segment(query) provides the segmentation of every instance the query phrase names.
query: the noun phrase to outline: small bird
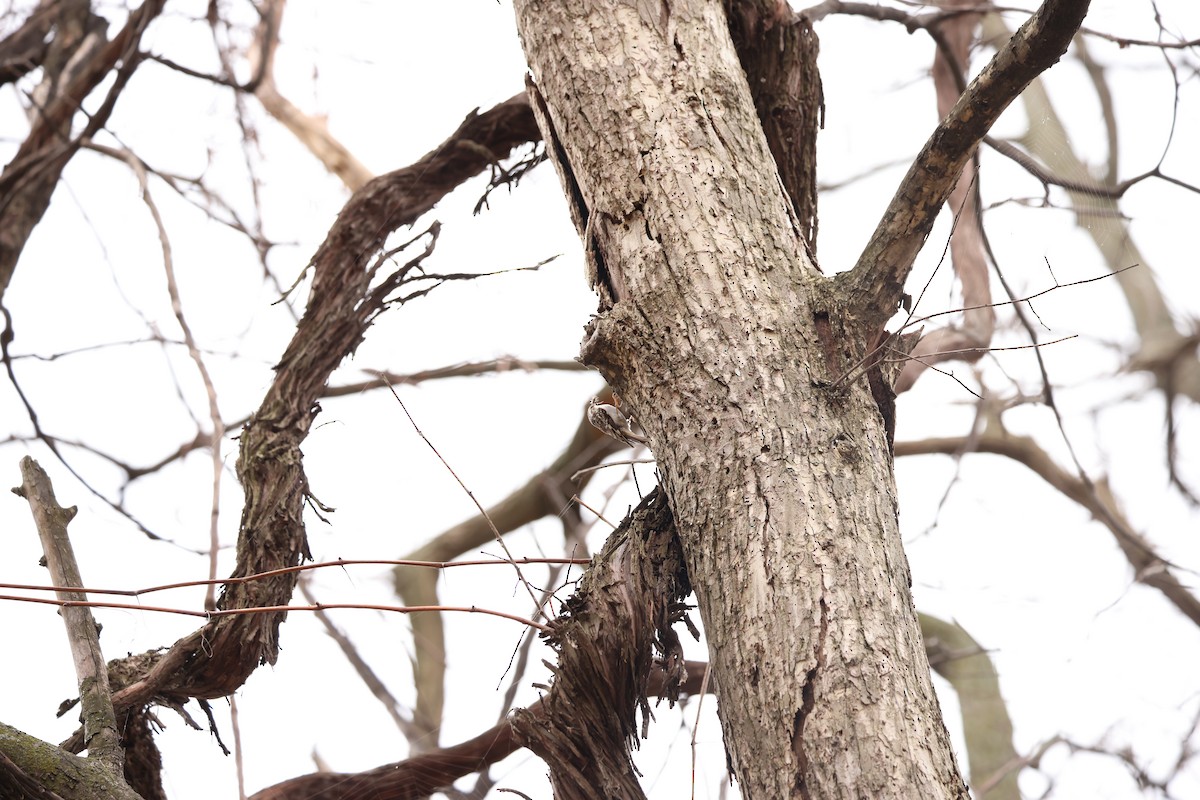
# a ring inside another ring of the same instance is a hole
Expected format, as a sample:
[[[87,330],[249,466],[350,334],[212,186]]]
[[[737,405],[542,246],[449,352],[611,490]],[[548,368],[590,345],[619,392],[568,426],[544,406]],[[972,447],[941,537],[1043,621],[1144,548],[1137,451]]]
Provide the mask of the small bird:
[[[596,398],[592,398],[587,411],[587,418],[592,425],[604,433],[632,447],[640,444],[647,445],[647,439],[643,436],[634,432],[631,427],[629,419],[616,406],[601,402]]]

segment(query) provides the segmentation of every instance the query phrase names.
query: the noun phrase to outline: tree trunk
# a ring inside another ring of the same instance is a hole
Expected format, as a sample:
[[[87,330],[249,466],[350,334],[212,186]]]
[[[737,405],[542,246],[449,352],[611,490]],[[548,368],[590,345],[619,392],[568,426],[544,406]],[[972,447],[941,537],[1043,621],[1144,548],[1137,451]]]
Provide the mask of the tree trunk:
[[[576,212],[602,307],[582,348],[585,362],[598,367],[648,434],[673,510],[709,641],[725,740],[736,776],[746,798],[967,798],[933,692],[910,591],[909,570],[899,536],[889,426],[860,370],[880,328],[877,314],[857,314],[806,256],[803,231],[779,180],[719,1],[613,3],[523,0],[517,3],[518,24],[535,81],[535,108]]]

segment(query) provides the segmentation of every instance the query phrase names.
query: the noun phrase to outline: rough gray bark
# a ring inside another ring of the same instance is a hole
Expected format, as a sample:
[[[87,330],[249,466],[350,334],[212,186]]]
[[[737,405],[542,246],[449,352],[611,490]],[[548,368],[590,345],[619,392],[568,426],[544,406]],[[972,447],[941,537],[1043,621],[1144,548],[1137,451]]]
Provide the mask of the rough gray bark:
[[[880,328],[896,305],[911,263],[972,150],[999,112],[1031,77],[1060,56],[1087,3],[1051,2],[1022,29],[1019,47],[1003,50],[930,139],[856,269],[836,282],[822,277],[805,251],[805,231],[783,191],[719,2],[524,2],[516,3],[519,28],[533,74],[533,106],[580,228],[602,311],[589,326],[581,358],[599,369],[645,430],[657,458],[707,631],[724,735],[735,774],[747,798],[818,797],[967,797],[931,687],[898,530],[891,448],[890,388],[873,367]]]
[[[805,253],[803,233],[783,192],[719,3],[674,4],[661,16],[621,5],[519,2],[518,23],[536,80],[587,211],[592,245],[599,246],[614,306],[593,322],[582,356],[600,368],[650,437],[672,505],[708,635],[724,733],[736,776],[746,797],[965,797],[933,693],[909,589],[908,566],[898,537],[890,449],[882,419],[865,381],[839,381],[864,355],[875,331],[838,302]]]

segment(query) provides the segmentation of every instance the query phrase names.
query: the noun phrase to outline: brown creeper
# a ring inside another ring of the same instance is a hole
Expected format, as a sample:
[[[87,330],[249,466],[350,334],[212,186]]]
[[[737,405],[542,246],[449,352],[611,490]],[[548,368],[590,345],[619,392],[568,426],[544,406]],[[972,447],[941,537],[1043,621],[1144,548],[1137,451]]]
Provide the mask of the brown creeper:
[[[647,444],[647,439],[643,436],[634,432],[631,427],[629,419],[614,405],[599,402],[597,398],[592,398],[587,411],[587,418],[592,425],[604,433],[630,446],[643,445]]]

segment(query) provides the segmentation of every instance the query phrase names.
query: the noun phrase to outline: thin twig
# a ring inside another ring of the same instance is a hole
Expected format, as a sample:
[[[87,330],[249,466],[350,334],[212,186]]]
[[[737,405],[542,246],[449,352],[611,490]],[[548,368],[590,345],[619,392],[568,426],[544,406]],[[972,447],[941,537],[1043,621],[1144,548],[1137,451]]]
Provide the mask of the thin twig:
[[[325,628],[327,634],[332,638],[373,696],[381,703],[400,731],[410,740],[420,733],[413,722],[400,711],[401,703],[390,691],[362,656],[355,645],[343,631],[337,627],[323,610],[317,610],[315,615]],[[300,580],[299,588],[305,598],[311,605],[322,607],[312,592],[308,578]]]
[[[394,388],[389,385],[389,389],[417,433],[443,464],[474,504],[486,521],[496,540],[500,545],[509,563],[513,566],[519,580],[525,587],[535,607],[539,607],[539,602],[534,592],[533,588],[523,575],[519,565],[510,552],[502,535],[482,505],[478,501],[473,493],[461,479],[419,427]],[[549,630],[535,623],[529,623],[545,630]]]
[[[325,603],[314,605],[288,605],[254,606],[231,609],[204,610],[97,601],[85,601],[0,595],[0,602],[9,601],[58,606],[65,609],[82,608],[106,608],[133,611],[164,613],[212,619],[261,613],[285,613],[301,611],[315,612],[320,610],[343,609],[372,610],[405,614],[446,611],[483,614],[511,620],[544,632],[550,632],[548,627],[515,614],[474,606],[448,606],[442,605],[420,606],[397,606],[361,603]]]
[[[162,249],[164,269],[172,310],[181,329],[189,356],[195,364],[205,389],[212,428],[209,438],[212,470],[210,517],[209,580],[215,580],[218,571],[220,496],[222,477],[221,445],[225,432],[215,386],[185,315],[174,268],[172,249],[165,225],[150,191],[147,173],[141,160],[126,150],[124,154],[139,183],[142,199],[148,209],[157,230]],[[207,609],[216,609],[215,584],[209,584],[204,603]]]
[[[141,589],[109,589],[90,587],[61,587],[66,591],[134,597],[155,592],[215,584],[220,585],[233,585],[250,583],[287,574],[333,567],[343,568],[347,566],[370,565],[419,567],[435,569],[445,569],[467,566],[477,566],[510,565],[510,561],[490,559],[459,561],[425,561],[406,559],[339,559],[333,561],[309,563],[266,571],[242,577],[228,577],[223,579],[186,581],[149,587]],[[590,563],[590,559],[544,558],[523,557],[514,561],[520,564],[558,564],[585,565]],[[0,583],[0,588],[27,591],[58,591],[58,586]]]
[[[586,503],[576,494],[570,499],[575,503],[589,511],[599,519],[607,524],[615,530],[618,527],[602,515],[603,514]]]
[[[615,466],[625,465],[648,464],[656,463],[656,459],[649,458],[647,459],[636,459],[613,461],[606,462],[602,464],[590,467],[583,468],[577,471],[570,477],[573,482],[583,475],[600,470]]]
[[[235,767],[238,789],[239,800],[246,800],[247,796],[245,789],[244,758],[240,729],[239,716],[236,694],[231,694],[229,698],[230,706],[230,722],[234,745]]]

